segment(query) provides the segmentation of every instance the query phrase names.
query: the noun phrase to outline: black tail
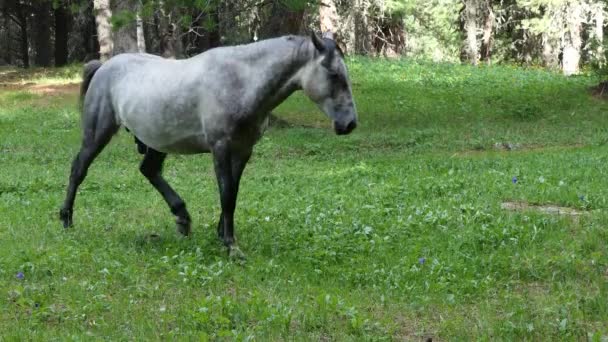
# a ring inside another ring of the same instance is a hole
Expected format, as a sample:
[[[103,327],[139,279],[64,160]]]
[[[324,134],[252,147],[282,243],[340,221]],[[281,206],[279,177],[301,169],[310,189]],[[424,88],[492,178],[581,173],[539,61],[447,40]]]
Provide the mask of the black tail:
[[[92,60],[85,64],[83,72],[83,80],[81,85],[80,94],[80,101],[81,109],[84,102],[84,98],[85,96],[91,81],[97,70],[102,66],[102,62],[98,60]]]

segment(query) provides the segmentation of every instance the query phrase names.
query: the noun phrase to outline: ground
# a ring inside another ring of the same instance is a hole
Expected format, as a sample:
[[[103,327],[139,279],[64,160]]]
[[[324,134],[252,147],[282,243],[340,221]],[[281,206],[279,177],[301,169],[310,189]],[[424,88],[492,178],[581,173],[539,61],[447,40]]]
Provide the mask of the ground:
[[[130,136],[123,130],[95,161],[77,197],[73,229],[62,230],[58,217],[72,159],[77,151],[80,137],[77,103],[78,67],[27,72],[0,68],[0,299],[0,332],[6,339],[103,339],[408,340],[584,340],[608,340],[608,242],[607,218],[608,104],[589,88],[598,81],[588,76],[568,78],[545,71],[507,66],[477,67],[404,61],[352,59],[348,61],[360,118],[359,128],[347,138],[333,135],[329,121],[302,94],[293,97],[273,113],[290,124],[270,129],[257,147],[243,178],[236,217],[237,237],[249,260],[243,266],[230,261],[215,232],[220,202],[209,156],[172,156],[167,160],[166,178],[185,199],[193,217],[193,236],[184,240],[174,232],[174,220],[162,199],[138,172],[139,155]]]

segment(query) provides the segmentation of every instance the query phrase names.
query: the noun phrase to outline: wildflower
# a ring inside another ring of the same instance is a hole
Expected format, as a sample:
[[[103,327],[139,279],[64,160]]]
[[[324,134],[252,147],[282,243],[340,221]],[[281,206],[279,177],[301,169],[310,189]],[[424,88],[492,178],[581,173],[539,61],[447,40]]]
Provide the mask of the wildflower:
[[[16,278],[19,279],[24,279],[24,274],[23,272],[19,272],[16,274]]]
[[[515,184],[517,184],[518,180],[518,179],[515,175],[512,179],[512,183]]]
[[[423,258],[419,258],[419,264],[423,265],[426,261],[426,258],[422,257]]]
[[[580,195],[579,198],[581,201],[585,201],[586,199],[584,195]]]

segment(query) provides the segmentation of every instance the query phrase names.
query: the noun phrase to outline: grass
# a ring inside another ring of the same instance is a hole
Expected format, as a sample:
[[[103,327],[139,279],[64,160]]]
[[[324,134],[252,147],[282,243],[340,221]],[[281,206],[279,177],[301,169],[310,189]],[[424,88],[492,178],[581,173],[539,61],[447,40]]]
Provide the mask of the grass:
[[[165,175],[187,202],[194,219],[193,238],[178,238],[167,205],[136,169],[140,159],[130,136],[122,131],[94,163],[77,197],[74,229],[63,231],[57,218],[72,157],[77,151],[80,134],[75,92],[53,96],[25,89],[0,90],[0,330],[6,340],[90,339],[309,340],[419,340],[429,336],[436,340],[608,340],[608,260],[607,199],[608,127],[605,117],[608,104],[589,95],[587,88],[596,81],[586,76],[567,78],[540,70],[502,66],[473,68],[466,66],[363,59],[349,60],[360,119],[359,128],[349,137],[335,137],[326,118],[305,98],[297,94],[275,111],[295,127],[270,130],[260,142],[243,178],[236,218],[239,241],[249,260],[243,267],[230,262],[214,231],[220,206],[209,156],[169,157]],[[588,212],[575,218],[532,211],[513,212],[500,209],[502,201],[560,205]],[[518,146],[513,152],[495,148],[497,143]],[[57,83],[40,78],[31,82],[26,74],[24,82]]]

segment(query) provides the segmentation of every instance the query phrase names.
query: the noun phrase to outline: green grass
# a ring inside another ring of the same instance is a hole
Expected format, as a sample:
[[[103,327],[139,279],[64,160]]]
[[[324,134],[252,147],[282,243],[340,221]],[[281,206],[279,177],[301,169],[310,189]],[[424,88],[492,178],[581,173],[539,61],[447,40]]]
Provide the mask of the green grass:
[[[326,118],[305,98],[297,94],[275,112],[295,127],[269,130],[258,146],[243,178],[236,217],[237,237],[249,260],[243,267],[231,262],[214,232],[220,208],[210,156],[169,157],[165,176],[187,202],[194,221],[192,238],[182,239],[175,234],[173,219],[163,200],[138,172],[139,157],[130,136],[122,131],[94,163],[77,197],[74,229],[63,231],[57,218],[71,161],[78,148],[80,136],[75,96],[51,97],[21,90],[0,91],[0,335],[8,340],[89,339],[132,340],[152,339],[269,340],[418,340],[430,336],[437,340],[606,340],[608,336],[608,202],[608,125],[605,116],[608,104],[589,95],[588,89],[596,80],[583,76],[569,79],[540,70],[505,67],[481,67],[356,59],[349,62],[360,119],[359,128],[349,137],[335,137]],[[588,212],[576,218],[534,212],[508,212],[501,209],[503,200],[566,206]],[[494,144],[510,143],[519,148],[509,152],[495,149]]]

